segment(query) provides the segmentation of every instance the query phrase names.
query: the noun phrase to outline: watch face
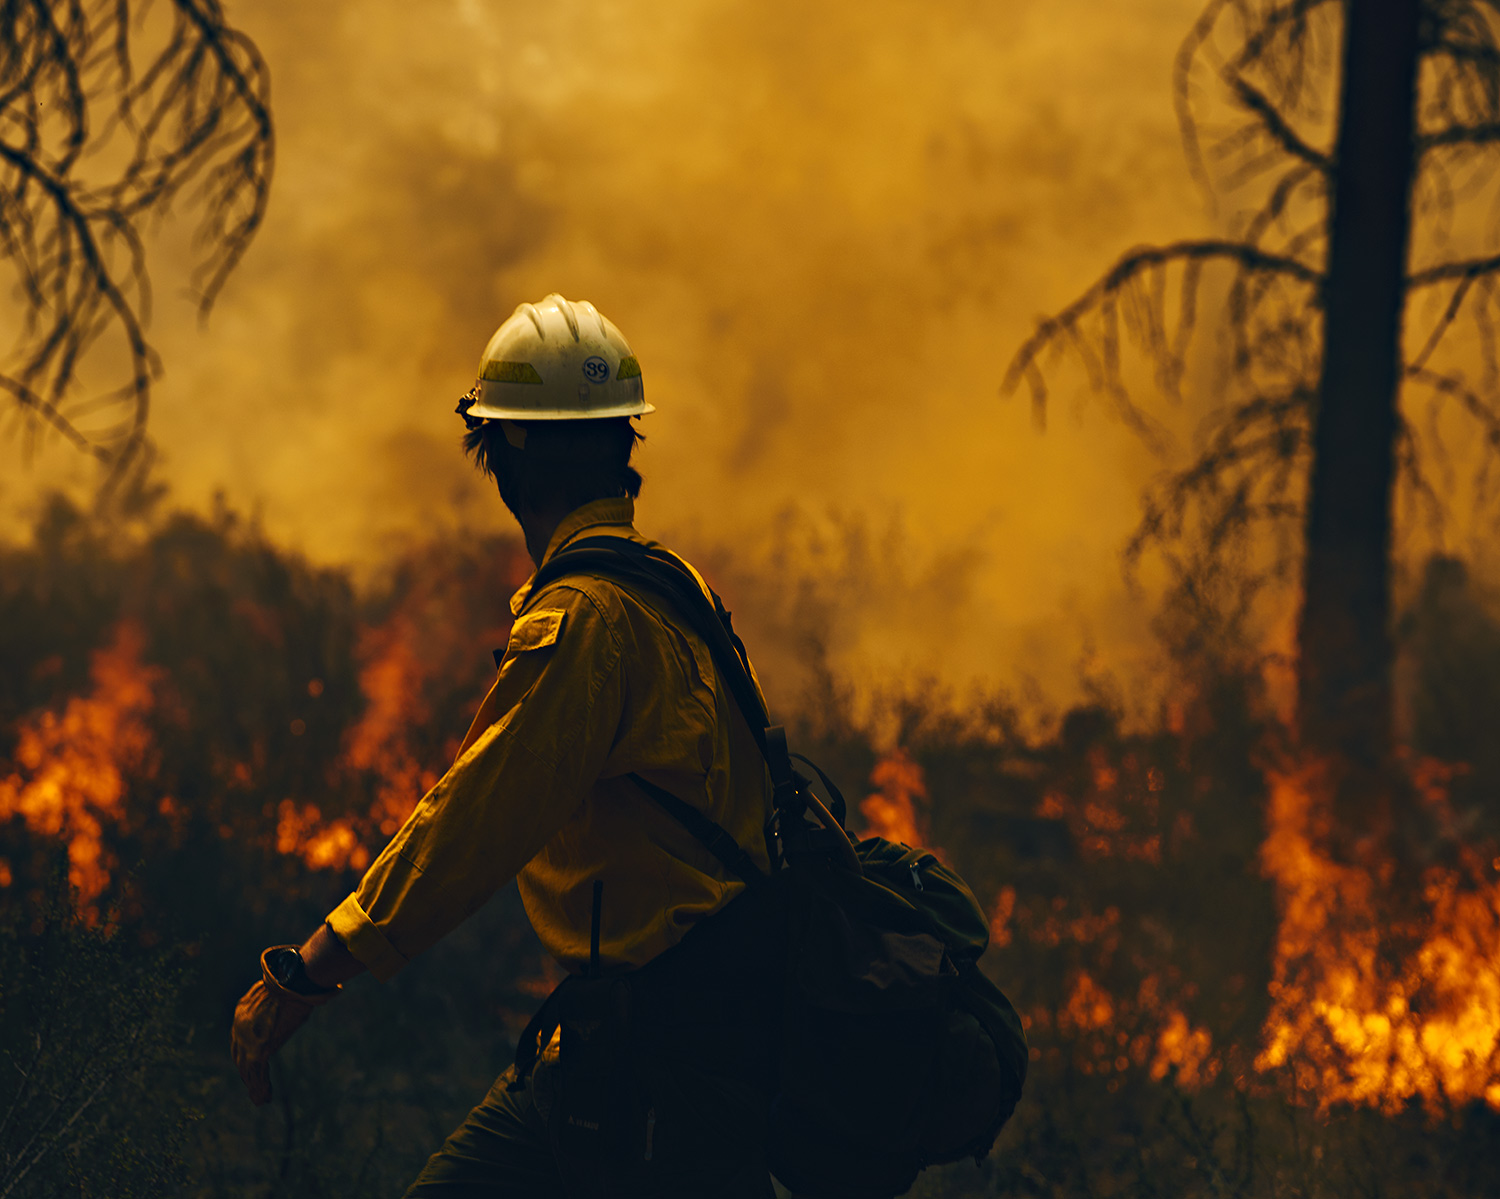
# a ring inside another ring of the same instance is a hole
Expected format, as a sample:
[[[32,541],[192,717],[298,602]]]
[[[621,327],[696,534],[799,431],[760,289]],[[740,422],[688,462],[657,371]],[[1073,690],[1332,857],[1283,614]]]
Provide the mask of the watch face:
[[[288,947],[280,947],[269,952],[267,956],[267,965],[274,978],[284,986],[291,988],[293,982],[303,974],[303,966],[300,955],[296,949]]]

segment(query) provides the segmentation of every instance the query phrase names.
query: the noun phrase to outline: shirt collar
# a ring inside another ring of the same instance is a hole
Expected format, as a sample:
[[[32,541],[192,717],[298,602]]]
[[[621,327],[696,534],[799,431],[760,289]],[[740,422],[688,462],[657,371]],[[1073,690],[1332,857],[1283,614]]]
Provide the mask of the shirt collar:
[[[622,527],[633,532],[634,502],[629,496],[595,500],[585,504],[563,519],[550,540],[542,560],[543,566],[564,547],[587,532],[605,526]],[[535,572],[510,600],[512,615],[519,615],[530,595]]]

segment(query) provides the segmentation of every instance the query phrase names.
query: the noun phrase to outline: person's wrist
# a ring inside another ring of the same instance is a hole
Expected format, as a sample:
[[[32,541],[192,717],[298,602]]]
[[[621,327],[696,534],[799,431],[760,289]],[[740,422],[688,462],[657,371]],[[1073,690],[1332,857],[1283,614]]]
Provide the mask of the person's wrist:
[[[300,952],[296,947],[284,946],[267,952],[267,967],[278,983],[293,993],[310,997],[319,997],[329,995],[340,988],[336,986],[321,986],[309,976]]]

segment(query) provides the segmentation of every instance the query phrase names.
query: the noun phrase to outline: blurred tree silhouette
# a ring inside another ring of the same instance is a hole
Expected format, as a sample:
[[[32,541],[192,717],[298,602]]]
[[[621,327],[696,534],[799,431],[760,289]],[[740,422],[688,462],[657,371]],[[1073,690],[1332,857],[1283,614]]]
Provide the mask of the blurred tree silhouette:
[[[253,238],[265,214],[274,155],[268,69],[254,43],[228,24],[219,0],[172,0],[162,5],[115,0],[18,0],[0,5],[0,257],[10,264],[25,320],[0,381],[19,413],[15,423],[30,448],[49,431],[106,464],[105,494],[139,473],[149,460],[147,426],[152,382],[161,365],[146,337],[152,303],[143,234],[194,184],[189,200],[201,211],[193,287],[204,316]],[[119,383],[84,395],[77,389],[80,363],[92,351]]]
[[[1500,256],[1443,258],[1441,239],[1415,230],[1422,266],[1410,268],[1413,207],[1441,218],[1492,178],[1500,132],[1500,6],[1490,0],[1212,0],[1178,50],[1174,82],[1182,138],[1192,169],[1210,195],[1246,199],[1227,236],[1132,249],[1073,304],[1042,322],[1009,364],[1004,391],[1028,384],[1039,409],[1048,395],[1041,364],[1047,354],[1073,350],[1128,424],[1158,446],[1165,441],[1160,424],[1139,404],[1122,360],[1122,342],[1143,350],[1160,393],[1181,399],[1200,305],[1222,300],[1225,349],[1214,378],[1198,388],[1219,395],[1194,458],[1149,497],[1129,554],[1162,547],[1184,590],[1199,588],[1228,562],[1243,561],[1248,530],[1272,528],[1275,551],[1257,578],[1287,577],[1302,563],[1299,722],[1305,742],[1367,767],[1381,763],[1390,748],[1392,662],[1390,579],[1393,495],[1400,477],[1431,505],[1438,503],[1424,473],[1438,449],[1421,445],[1411,408],[1422,400],[1467,414],[1491,448],[1500,444],[1492,311]],[[1436,357],[1460,316],[1472,318],[1485,368],[1478,386]],[[1402,323],[1435,296],[1437,318],[1405,349]]]

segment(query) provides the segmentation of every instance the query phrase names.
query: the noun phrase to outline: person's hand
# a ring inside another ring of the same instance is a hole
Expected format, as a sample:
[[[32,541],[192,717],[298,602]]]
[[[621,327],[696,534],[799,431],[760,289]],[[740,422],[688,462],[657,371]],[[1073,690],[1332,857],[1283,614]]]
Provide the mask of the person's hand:
[[[232,1055],[253,1103],[260,1107],[271,1100],[269,1072],[270,1058],[308,1018],[314,1008],[330,1001],[338,995],[339,987],[304,992],[291,989],[284,980],[296,982],[300,964],[296,946],[278,946],[265,950],[261,957],[262,977],[239,1001],[235,1011],[231,1041]],[[286,968],[289,961],[294,969]]]

